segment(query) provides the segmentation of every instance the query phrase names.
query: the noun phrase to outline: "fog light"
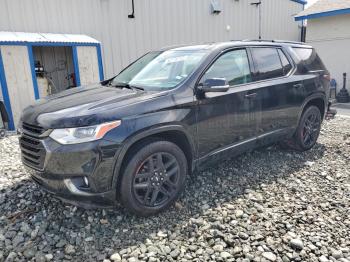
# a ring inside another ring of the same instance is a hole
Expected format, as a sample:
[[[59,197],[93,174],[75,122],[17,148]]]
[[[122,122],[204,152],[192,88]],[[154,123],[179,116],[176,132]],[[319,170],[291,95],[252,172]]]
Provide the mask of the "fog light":
[[[84,182],[87,187],[89,186],[89,182],[87,178],[88,177],[83,177]]]

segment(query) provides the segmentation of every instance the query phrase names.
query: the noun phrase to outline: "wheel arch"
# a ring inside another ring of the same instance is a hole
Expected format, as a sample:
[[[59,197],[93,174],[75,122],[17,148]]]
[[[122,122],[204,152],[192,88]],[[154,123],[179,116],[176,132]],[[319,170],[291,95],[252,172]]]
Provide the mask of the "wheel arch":
[[[319,108],[321,113],[322,119],[324,119],[327,107],[327,103],[325,94],[321,93],[316,93],[318,94],[314,94],[308,97],[304,102],[298,116],[298,122],[299,122],[301,118],[303,113],[309,106],[313,105]]]
[[[112,188],[116,189],[122,175],[125,162],[128,158],[128,154],[136,147],[150,139],[161,139],[169,141],[174,143],[181,148],[184,152],[188,162],[189,172],[193,171],[193,161],[196,153],[195,148],[195,143],[190,135],[183,126],[179,125],[171,125],[167,126],[162,126],[149,128],[134,135],[126,140],[117,157],[115,161],[114,169],[113,171]]]

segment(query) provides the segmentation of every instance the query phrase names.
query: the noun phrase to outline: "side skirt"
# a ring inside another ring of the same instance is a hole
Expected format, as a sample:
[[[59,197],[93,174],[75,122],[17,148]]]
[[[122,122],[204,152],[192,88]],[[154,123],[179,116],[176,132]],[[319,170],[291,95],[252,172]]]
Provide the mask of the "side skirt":
[[[293,128],[284,128],[282,129],[278,129],[264,134],[241,141],[218,149],[194,161],[194,167],[196,171],[200,171],[218,163],[218,162],[235,157],[243,153],[249,152],[257,148],[262,147],[276,143],[284,139],[293,134],[294,130]]]

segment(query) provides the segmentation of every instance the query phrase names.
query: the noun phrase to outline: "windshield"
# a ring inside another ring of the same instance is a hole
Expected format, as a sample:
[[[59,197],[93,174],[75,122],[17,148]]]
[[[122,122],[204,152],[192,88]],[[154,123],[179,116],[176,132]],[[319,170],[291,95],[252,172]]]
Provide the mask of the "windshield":
[[[113,85],[127,84],[131,86],[141,87],[147,90],[165,90],[173,88],[186,79],[200,63],[206,54],[207,52],[201,50],[197,51],[191,50],[169,50],[162,52],[152,52],[145,55],[121,72],[111,83]]]
[[[151,52],[146,54],[137,60],[126,68],[113,79],[112,84],[112,85],[121,84],[128,84],[136,74],[140,72],[148,63],[161,53],[162,52]]]

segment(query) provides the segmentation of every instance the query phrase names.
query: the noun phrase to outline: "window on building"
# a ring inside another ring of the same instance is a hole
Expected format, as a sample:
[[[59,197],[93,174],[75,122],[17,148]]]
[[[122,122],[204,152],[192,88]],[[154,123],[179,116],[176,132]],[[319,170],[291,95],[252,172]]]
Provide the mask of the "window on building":
[[[251,49],[252,55],[256,69],[256,80],[264,80],[283,76],[284,75],[282,66],[281,61],[279,57],[278,52],[276,48],[262,47],[260,48],[253,48]]]
[[[238,49],[240,50],[235,50],[227,52],[220,56],[212,65],[204,75],[201,82],[204,83],[206,79],[217,78],[225,78],[228,82],[230,86],[241,84],[248,83],[252,81],[248,58],[247,53],[245,49]]]

